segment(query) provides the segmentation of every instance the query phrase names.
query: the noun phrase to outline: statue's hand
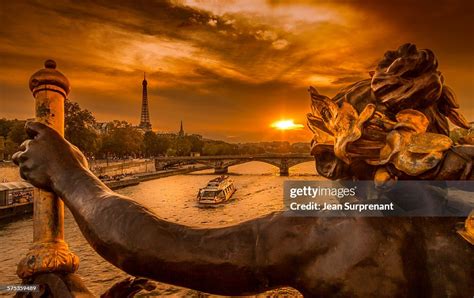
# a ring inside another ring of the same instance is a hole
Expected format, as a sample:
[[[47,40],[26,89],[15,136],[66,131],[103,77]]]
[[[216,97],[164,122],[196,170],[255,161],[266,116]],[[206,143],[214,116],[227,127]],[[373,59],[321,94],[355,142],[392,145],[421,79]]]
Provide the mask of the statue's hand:
[[[23,142],[19,149],[13,156],[13,162],[19,166],[21,177],[39,188],[45,189],[50,191],[54,189],[54,184],[62,176],[66,175],[71,175],[73,171],[88,169],[87,160],[77,147],[68,142],[57,132],[51,128],[39,122],[28,122],[25,127],[26,132],[30,139]]]

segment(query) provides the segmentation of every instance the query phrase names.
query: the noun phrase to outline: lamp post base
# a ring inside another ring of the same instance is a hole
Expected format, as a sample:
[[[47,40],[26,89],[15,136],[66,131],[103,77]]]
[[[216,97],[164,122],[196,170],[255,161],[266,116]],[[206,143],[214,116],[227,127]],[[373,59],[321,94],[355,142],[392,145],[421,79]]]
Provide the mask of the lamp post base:
[[[79,258],[69,250],[68,245],[63,241],[56,241],[58,242],[35,243],[28,253],[26,257],[21,260],[17,268],[17,275],[23,279],[28,278],[36,274],[48,272],[67,273],[74,273],[79,268]]]

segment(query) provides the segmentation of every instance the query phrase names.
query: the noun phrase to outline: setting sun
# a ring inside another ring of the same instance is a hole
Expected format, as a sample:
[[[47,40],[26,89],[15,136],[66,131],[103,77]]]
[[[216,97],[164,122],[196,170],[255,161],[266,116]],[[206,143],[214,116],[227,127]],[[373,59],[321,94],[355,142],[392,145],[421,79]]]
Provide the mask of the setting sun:
[[[275,122],[271,124],[271,127],[276,129],[283,130],[291,130],[300,129],[304,127],[304,125],[294,123],[294,120],[290,119],[288,120],[280,120]]]

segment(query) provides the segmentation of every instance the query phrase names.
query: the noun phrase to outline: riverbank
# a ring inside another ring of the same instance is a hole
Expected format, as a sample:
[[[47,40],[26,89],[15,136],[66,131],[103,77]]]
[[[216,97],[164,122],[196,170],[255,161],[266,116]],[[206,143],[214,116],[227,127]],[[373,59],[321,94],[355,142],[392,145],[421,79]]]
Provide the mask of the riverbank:
[[[155,171],[154,160],[134,160],[136,161],[110,162],[109,166],[104,163],[92,163],[90,169],[97,177],[113,177],[122,176],[122,179],[101,179],[105,184],[112,189],[119,189],[124,187],[136,185],[141,182],[175,175],[186,174],[195,171],[209,169],[209,166],[198,165],[188,166],[181,168]],[[22,181],[17,166],[9,161],[7,162],[0,162],[0,182],[9,182]]]
[[[122,179],[117,180],[103,181],[110,189],[114,190],[137,185],[142,182],[157,179],[171,176],[176,175],[181,175],[190,173],[196,171],[205,170],[211,168],[207,166],[194,166],[196,167],[191,167],[176,169],[165,170],[152,172],[140,173],[129,176]]]

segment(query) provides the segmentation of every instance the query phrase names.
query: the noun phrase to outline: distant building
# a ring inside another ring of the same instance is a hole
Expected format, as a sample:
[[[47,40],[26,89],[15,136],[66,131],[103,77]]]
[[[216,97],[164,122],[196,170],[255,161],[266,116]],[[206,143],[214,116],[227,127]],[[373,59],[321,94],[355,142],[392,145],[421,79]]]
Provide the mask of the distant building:
[[[142,102],[141,115],[139,127],[140,128],[145,131],[151,131],[152,127],[150,120],[147,93],[147,83],[146,76],[144,73],[144,78],[142,82],[143,91],[142,92]]]
[[[203,136],[198,134],[192,134],[189,136],[194,137],[200,140],[203,140]]]
[[[178,133],[178,137],[184,137],[185,133],[183,127],[183,122],[181,119],[180,128],[180,129]]]
[[[157,131],[156,134],[158,136],[166,137],[172,139],[188,137],[190,138],[194,138],[202,141],[203,140],[203,136],[198,134],[186,134],[184,130],[184,126],[182,120],[180,123],[180,130],[177,132],[161,131]]]
[[[104,135],[108,133],[110,127],[109,123],[111,122],[96,122],[94,126],[94,129],[100,134]]]
[[[156,135],[159,136],[167,137],[172,138],[176,137],[176,133],[163,131],[161,132],[156,132]]]

